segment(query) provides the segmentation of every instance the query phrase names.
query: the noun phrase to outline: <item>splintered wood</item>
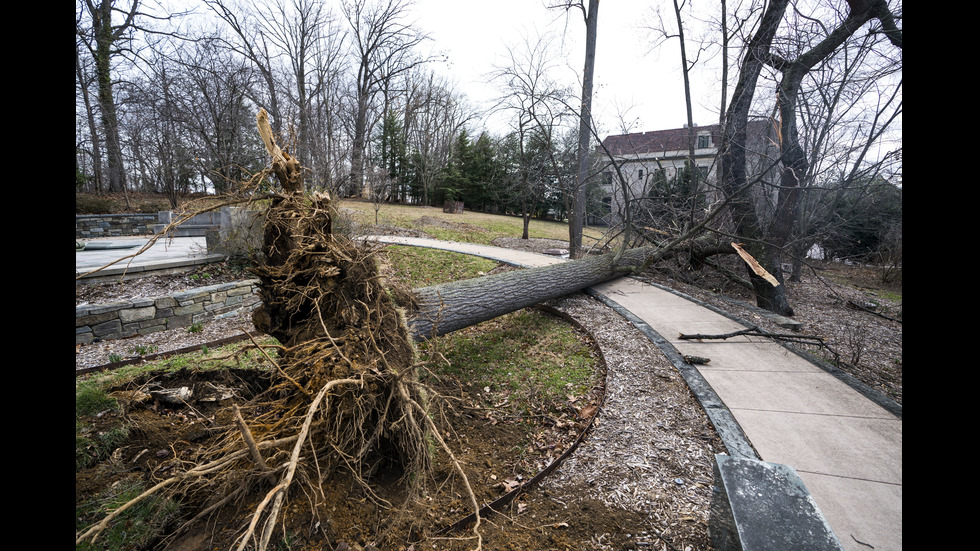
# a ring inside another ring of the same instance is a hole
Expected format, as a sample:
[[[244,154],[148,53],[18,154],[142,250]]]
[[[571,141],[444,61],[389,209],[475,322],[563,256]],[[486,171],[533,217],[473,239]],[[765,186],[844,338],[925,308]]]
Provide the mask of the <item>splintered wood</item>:
[[[755,274],[761,277],[775,287],[780,285],[779,281],[759,264],[756,259],[741,247],[740,244],[731,243],[732,246],[743,260],[748,264]]]

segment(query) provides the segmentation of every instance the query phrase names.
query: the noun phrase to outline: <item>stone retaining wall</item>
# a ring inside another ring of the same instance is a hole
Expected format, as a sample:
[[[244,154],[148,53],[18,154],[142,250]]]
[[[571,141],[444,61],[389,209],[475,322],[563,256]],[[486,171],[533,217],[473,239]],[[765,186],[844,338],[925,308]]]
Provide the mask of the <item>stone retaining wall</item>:
[[[115,237],[153,234],[152,225],[158,222],[158,214],[131,213],[127,214],[76,215],[76,239],[87,239],[103,237]]]
[[[243,281],[207,286],[169,296],[95,305],[76,306],[76,344],[86,344],[99,340],[118,339],[170,329],[188,327],[193,324],[235,315],[253,310],[261,304],[258,295],[259,279],[252,279]]]

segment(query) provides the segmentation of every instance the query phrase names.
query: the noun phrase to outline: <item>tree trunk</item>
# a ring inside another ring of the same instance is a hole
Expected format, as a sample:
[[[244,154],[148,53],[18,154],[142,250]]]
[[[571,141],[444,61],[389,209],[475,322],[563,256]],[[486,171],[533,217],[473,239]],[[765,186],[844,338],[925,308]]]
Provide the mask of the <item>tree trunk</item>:
[[[98,6],[98,19],[95,12],[92,13],[95,26],[95,59],[99,106],[101,111],[108,165],[109,189],[114,192],[126,191],[125,171],[115,103],[112,88],[111,65],[111,50],[116,39],[112,25],[111,14],[111,2],[105,1]]]
[[[593,81],[597,35],[597,23],[599,0],[590,0],[586,17],[586,51],[583,75],[582,99],[579,129],[578,156],[578,169],[569,212],[569,237],[570,257],[576,259],[582,257],[582,237],[586,216],[586,181],[588,177],[591,130],[591,109],[593,90]]]
[[[682,222],[682,227],[687,228],[695,223],[695,213],[700,182],[700,175],[695,161],[696,151],[697,131],[693,117],[692,97],[690,79],[690,68],[686,52],[686,45],[681,8],[677,0],[674,0],[673,5],[677,24],[684,90],[688,135],[688,158],[687,163],[691,185],[686,191],[685,199],[689,207],[688,212],[690,219]]]
[[[772,256],[772,249],[764,245],[765,236],[753,203],[747,191],[750,184],[747,173],[747,130],[748,116],[761,70],[769,56],[772,41],[788,4],[788,0],[776,0],[771,2],[763,16],[758,29],[748,46],[743,64],[729,108],[721,149],[719,174],[721,188],[728,198],[731,217],[735,222],[737,234],[746,241],[745,248],[761,265],[781,282],[781,276],[777,259]],[[783,315],[792,315],[793,311],[785,297],[785,286],[781,284],[774,286],[747,267],[750,280],[756,293],[758,306]]]
[[[617,263],[614,253],[525,270],[514,270],[498,274],[448,283],[414,290],[418,304],[408,323],[413,339],[420,340],[449,333],[483,321],[620,277],[631,268],[640,266],[657,249],[649,247],[626,250]]]
[[[93,178],[95,183],[94,187],[96,192],[101,193],[103,190],[103,180],[101,148],[98,129],[95,120],[94,113],[89,96],[88,87],[89,84],[82,69],[81,63],[77,46],[76,47],[76,71],[86,111],[87,120],[91,137],[92,147]]]
[[[350,192],[355,196],[359,196],[363,190],[364,174],[364,158],[366,143],[368,101],[367,92],[361,91],[358,94],[353,141],[351,153],[350,185],[351,187]]]

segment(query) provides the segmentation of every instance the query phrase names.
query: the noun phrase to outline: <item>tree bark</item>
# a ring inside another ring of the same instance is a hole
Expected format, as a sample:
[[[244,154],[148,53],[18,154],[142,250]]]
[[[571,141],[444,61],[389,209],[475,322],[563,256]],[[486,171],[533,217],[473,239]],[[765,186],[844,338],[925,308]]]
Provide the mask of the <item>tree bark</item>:
[[[91,136],[92,148],[93,177],[95,184],[95,191],[99,193],[103,192],[103,179],[101,147],[98,129],[95,121],[95,117],[89,96],[88,89],[89,83],[82,69],[77,44],[75,52],[76,56],[76,72],[86,111],[87,120]]]
[[[788,244],[798,220],[801,180],[809,168],[809,162],[800,144],[796,122],[798,94],[803,79],[816,64],[830,56],[865,23],[875,17],[881,20],[893,45],[901,47],[901,31],[896,28],[884,0],[850,0],[851,9],[846,19],[813,48],[792,60],[783,59],[770,52],[773,39],[788,2],[778,0],[771,3],[764,14],[757,33],[750,43],[733,97],[725,130],[721,159],[722,188],[732,198],[732,216],[737,226],[737,233],[748,242],[745,247],[761,266],[776,278],[779,284],[770,284],[750,270],[749,275],[760,307],[784,315],[792,315],[793,311],[785,297],[780,258],[782,251]],[[749,108],[760,72],[765,63],[782,73],[777,93],[780,123],[780,160],[782,164],[779,190],[774,218],[768,228],[763,228],[756,212],[746,196],[736,197],[746,187],[745,152],[747,145],[746,127]]]
[[[131,24],[138,4],[134,3],[131,12],[125,14],[126,22],[115,28],[112,23],[113,6],[111,0],[104,0],[97,5],[88,4],[93,23],[93,32],[95,46],[92,50],[95,60],[99,107],[101,112],[108,165],[108,175],[110,191],[126,191],[126,180],[117,113],[113,95],[112,85],[111,64],[115,44]]]
[[[579,128],[578,155],[578,167],[569,216],[569,235],[570,257],[576,259],[582,257],[582,237],[586,216],[586,181],[588,176],[591,130],[591,107],[592,101],[596,44],[597,40],[597,23],[599,0],[589,0],[588,12],[585,17],[586,27],[586,51],[583,75],[582,99]]]
[[[542,302],[563,296],[622,276],[632,268],[641,266],[651,254],[655,254],[656,248],[648,247],[626,250],[616,262],[616,253],[610,253],[533,269],[517,270],[418,289],[414,291],[419,304],[409,320],[411,336],[417,341],[445,334]]]
[[[748,116],[762,67],[770,57],[772,42],[788,4],[788,0],[773,0],[762,17],[759,28],[749,44],[727,114],[720,156],[720,185],[729,200],[729,208],[739,236],[746,240],[745,249],[770,273],[780,281],[779,285],[774,286],[751,270],[747,269],[759,306],[770,311],[784,315],[792,315],[793,311],[786,298],[777,259],[772,253],[772,249],[764,244],[764,232],[750,197],[745,191],[748,185],[747,164],[747,132]]]

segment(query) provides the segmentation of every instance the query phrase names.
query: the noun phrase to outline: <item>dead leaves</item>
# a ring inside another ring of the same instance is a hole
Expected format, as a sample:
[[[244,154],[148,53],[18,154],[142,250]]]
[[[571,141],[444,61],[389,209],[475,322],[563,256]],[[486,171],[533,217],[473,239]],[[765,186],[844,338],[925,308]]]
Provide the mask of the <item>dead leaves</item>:
[[[514,476],[511,476],[506,479],[497,485],[502,488],[505,493],[508,493],[517,489],[521,486],[521,482]]]
[[[587,420],[592,418],[598,410],[598,406],[595,404],[591,404],[581,408],[579,411],[579,418],[583,420]]]

